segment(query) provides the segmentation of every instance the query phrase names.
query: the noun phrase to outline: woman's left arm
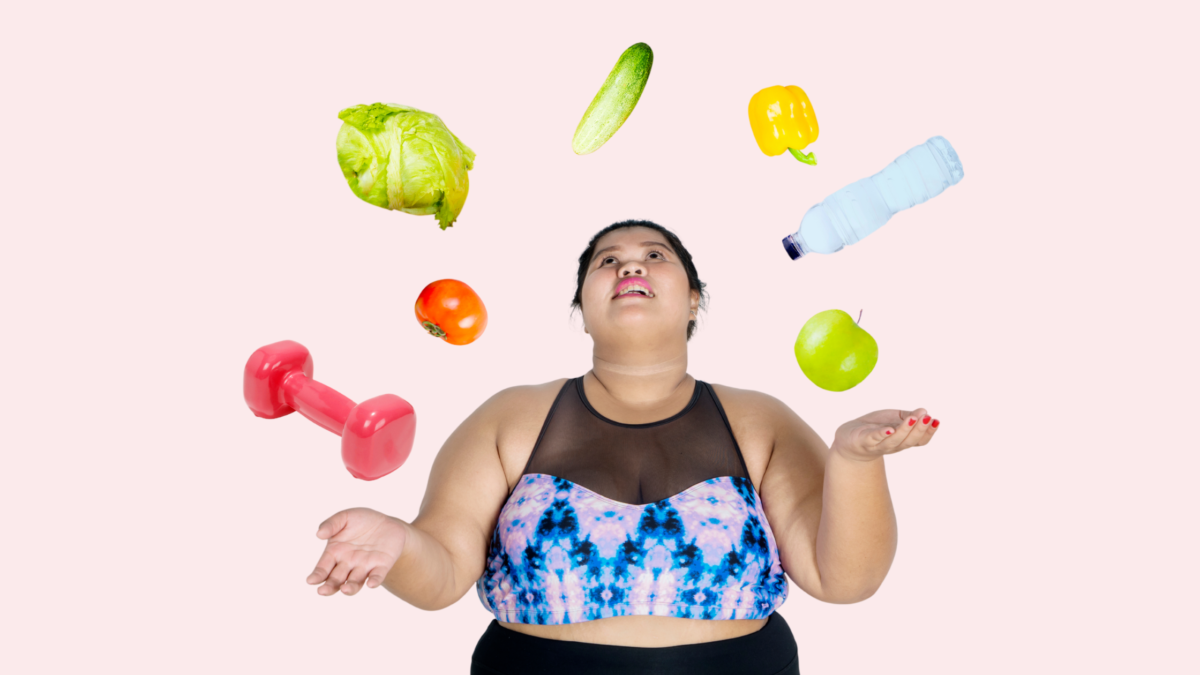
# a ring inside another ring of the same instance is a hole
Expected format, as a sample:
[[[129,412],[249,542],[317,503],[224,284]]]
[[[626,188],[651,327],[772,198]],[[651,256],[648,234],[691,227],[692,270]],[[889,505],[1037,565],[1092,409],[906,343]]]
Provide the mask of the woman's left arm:
[[[787,406],[772,398],[773,449],[761,483],[760,493],[777,542],[785,571],[800,587],[815,598],[832,603],[853,603],[867,599],[878,590],[890,567],[896,551],[897,527],[884,467],[884,455],[929,442],[940,423],[921,409],[913,411],[888,410],[875,412],[840,426],[831,448]]]

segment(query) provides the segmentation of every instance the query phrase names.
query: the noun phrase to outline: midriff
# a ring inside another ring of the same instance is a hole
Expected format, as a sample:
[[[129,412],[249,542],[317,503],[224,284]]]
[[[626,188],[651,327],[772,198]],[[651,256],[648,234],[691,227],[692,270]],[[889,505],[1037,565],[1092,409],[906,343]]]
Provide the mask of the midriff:
[[[505,628],[531,636],[549,639],[619,646],[644,647],[665,647],[716,641],[736,638],[756,632],[765,626],[768,619],[717,620],[690,619],[665,616],[620,616],[562,625],[545,625],[498,622]]]

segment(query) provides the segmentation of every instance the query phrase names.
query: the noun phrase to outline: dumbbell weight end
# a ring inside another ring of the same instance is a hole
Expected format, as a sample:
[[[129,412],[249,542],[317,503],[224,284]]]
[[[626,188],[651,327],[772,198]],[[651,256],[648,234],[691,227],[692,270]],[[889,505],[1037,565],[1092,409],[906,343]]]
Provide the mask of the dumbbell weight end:
[[[346,421],[342,435],[342,458],[347,469],[354,477],[364,480],[374,480],[389,474],[403,464],[411,452],[415,435],[416,417],[413,407],[401,397],[389,393],[365,401],[352,409]]]

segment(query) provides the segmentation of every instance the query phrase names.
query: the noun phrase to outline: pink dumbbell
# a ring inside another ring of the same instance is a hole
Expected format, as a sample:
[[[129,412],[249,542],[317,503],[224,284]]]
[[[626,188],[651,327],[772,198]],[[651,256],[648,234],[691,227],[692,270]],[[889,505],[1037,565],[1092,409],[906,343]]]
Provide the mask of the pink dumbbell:
[[[342,437],[342,456],[345,466],[354,477],[365,480],[376,480],[399,468],[411,453],[415,432],[415,411],[406,400],[391,394],[384,394],[357,404],[331,388],[312,379],[313,361],[307,349],[295,341],[285,340],[258,349],[250,357],[244,370],[244,394],[246,402],[256,416],[269,419],[281,417],[295,411],[322,427]]]

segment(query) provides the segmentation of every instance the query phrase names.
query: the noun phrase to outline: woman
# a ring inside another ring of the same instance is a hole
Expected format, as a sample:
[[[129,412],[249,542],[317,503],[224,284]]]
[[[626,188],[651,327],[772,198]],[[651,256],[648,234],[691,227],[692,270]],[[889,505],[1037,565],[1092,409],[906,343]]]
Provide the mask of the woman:
[[[364,508],[341,511],[321,524],[317,536],[329,542],[309,580],[322,596],[380,586],[426,611],[448,607],[475,586],[482,603],[496,616],[474,650],[472,674],[615,673],[780,675],[799,672],[796,642],[776,608],[787,598],[786,576],[817,600],[848,604],[869,598],[882,583],[895,553],[896,527],[882,456],[930,441],[939,423],[922,409],[878,411],[840,426],[830,449],[789,407],[766,394],[699,382],[687,373],[687,344],[706,296],[689,254],[676,236],[654,222],[625,220],[599,231],[580,258],[575,305],[594,344],[593,369],[581,378],[507,389],[493,396],[454,431],[436,458],[418,517],[410,523]]]

